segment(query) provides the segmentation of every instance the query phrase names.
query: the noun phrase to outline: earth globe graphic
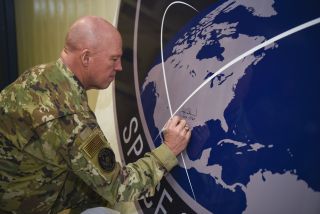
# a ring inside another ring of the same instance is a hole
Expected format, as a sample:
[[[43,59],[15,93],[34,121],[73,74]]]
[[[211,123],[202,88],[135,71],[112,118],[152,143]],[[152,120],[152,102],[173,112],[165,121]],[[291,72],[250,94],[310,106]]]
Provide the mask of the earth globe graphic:
[[[320,63],[319,59],[320,40],[320,5],[316,0],[296,1],[264,0],[260,1],[244,0],[230,0],[216,2],[194,17],[164,46],[163,57],[159,56],[148,73],[141,88],[141,101],[146,122],[148,126],[154,148],[162,143],[161,132],[168,118],[174,115],[179,115],[186,119],[192,131],[191,140],[186,150],[179,158],[179,165],[170,174],[175,184],[208,213],[222,214],[287,213],[320,213],[320,88]]]

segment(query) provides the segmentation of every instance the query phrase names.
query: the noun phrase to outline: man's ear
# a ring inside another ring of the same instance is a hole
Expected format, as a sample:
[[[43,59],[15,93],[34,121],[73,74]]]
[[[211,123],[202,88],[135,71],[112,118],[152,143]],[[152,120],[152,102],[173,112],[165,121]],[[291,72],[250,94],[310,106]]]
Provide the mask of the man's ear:
[[[81,57],[81,61],[82,65],[86,68],[89,66],[90,52],[88,49],[83,49],[85,50],[82,50],[80,57]]]

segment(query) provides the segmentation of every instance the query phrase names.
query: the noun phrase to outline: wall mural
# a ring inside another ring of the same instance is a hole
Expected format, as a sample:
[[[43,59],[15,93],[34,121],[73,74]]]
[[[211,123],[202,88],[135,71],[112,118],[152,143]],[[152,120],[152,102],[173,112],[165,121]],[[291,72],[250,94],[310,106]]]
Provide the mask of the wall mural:
[[[123,0],[121,6],[118,27],[123,36],[124,55],[123,60],[123,72],[118,75],[116,81],[116,101],[119,138],[124,163],[133,162],[151,149],[160,145],[162,141],[160,134],[165,122],[173,115],[179,115],[187,119],[192,131],[192,139],[187,149],[179,158],[179,164],[157,188],[157,196],[138,202],[142,213],[205,213],[226,214],[301,213],[316,214],[320,213],[320,75],[320,3],[316,0],[297,1],[265,0],[179,1]]]

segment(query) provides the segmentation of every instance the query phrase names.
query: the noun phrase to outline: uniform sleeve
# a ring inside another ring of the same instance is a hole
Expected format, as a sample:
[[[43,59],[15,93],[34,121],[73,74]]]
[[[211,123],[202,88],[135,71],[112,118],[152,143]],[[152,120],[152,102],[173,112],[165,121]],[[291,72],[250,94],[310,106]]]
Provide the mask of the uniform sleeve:
[[[175,156],[168,147],[164,144],[150,152],[145,154],[144,157],[121,168],[119,163],[116,162],[114,153],[107,140],[99,127],[93,114],[91,112],[71,115],[63,119],[64,123],[56,122],[52,128],[58,129],[57,133],[65,131],[70,132],[70,136],[58,151],[66,161],[70,169],[88,185],[111,204],[121,201],[131,201],[140,199],[146,197],[153,196],[155,192],[155,188],[166,172],[170,171],[177,164],[177,160]]]

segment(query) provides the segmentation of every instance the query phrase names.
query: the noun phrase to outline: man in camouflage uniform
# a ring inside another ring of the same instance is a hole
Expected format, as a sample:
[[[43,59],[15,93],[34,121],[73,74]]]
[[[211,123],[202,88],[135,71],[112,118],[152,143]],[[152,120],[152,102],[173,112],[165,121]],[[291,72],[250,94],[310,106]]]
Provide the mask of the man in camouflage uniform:
[[[110,24],[98,17],[87,16],[77,20],[71,27],[67,35],[65,45],[60,58],[54,63],[37,66],[25,72],[12,84],[0,93],[0,213],[56,213],[67,208],[72,208],[77,214],[87,208],[106,205],[107,201],[111,205],[119,201],[130,201],[154,195],[155,187],[166,172],[170,171],[177,163],[176,156],[186,148],[191,135],[185,120],[175,117],[169,120],[164,131],[164,143],[137,161],[121,168],[115,160],[114,154],[108,142],[102,133],[93,112],[89,109],[85,90],[92,88],[104,89],[114,80],[116,72],[121,72],[122,41],[119,32]]]

